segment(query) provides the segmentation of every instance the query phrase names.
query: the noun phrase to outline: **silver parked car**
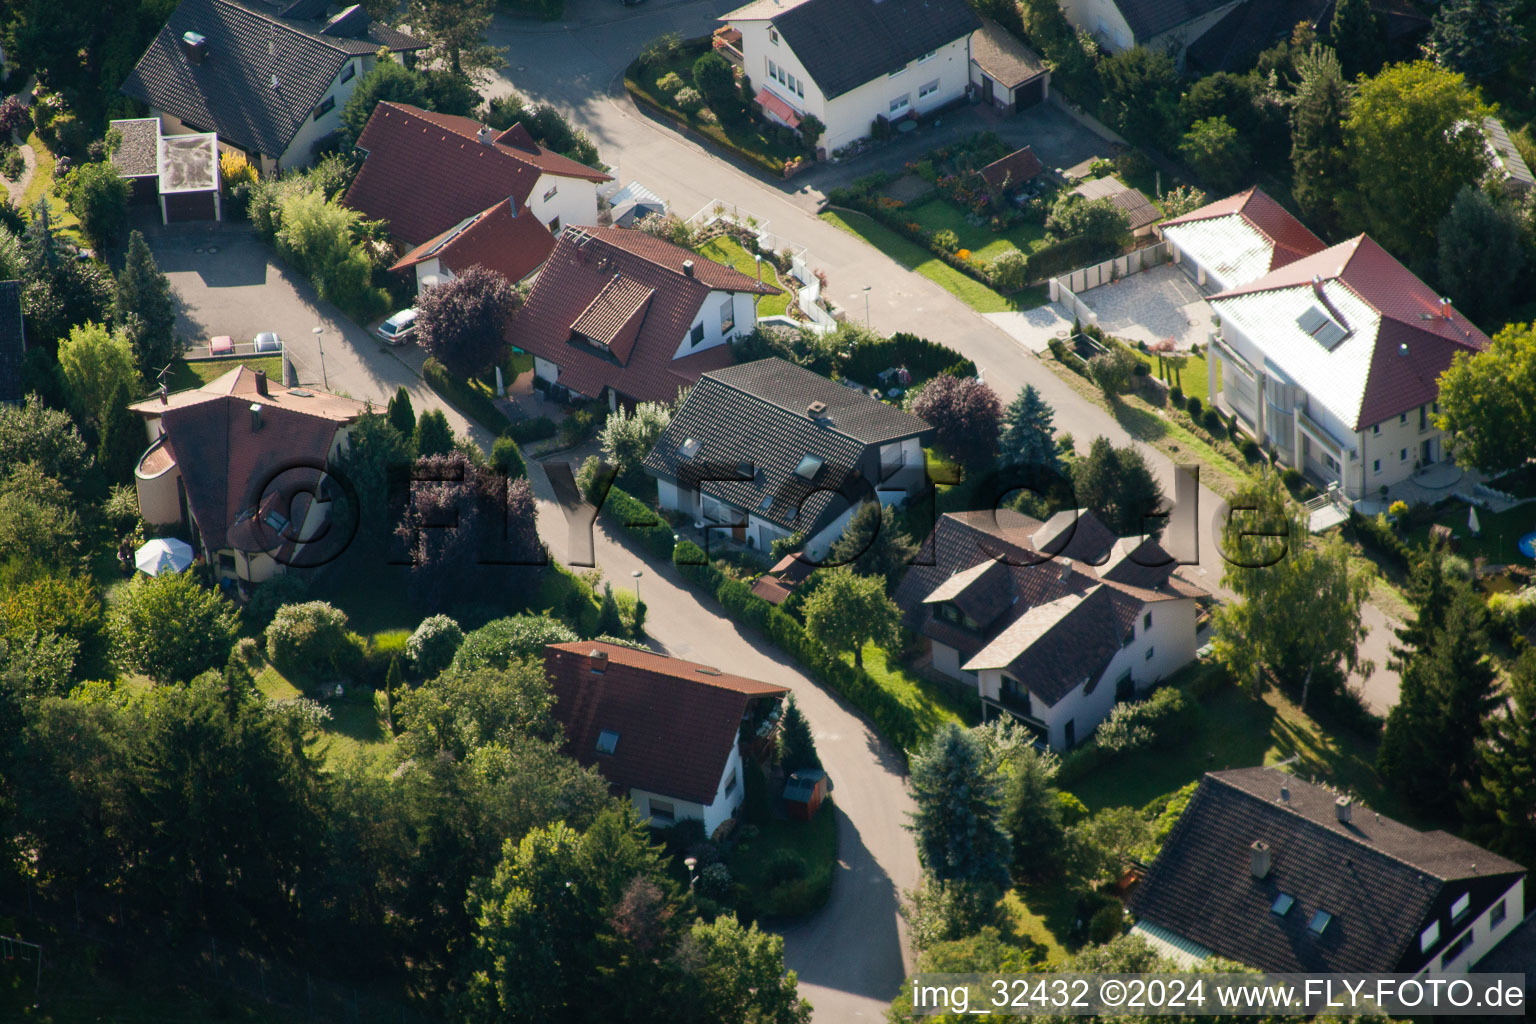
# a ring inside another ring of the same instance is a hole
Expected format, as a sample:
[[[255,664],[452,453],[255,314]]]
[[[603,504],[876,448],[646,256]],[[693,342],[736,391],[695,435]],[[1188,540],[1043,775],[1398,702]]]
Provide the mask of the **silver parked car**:
[[[275,332],[261,332],[254,339],[253,344],[255,353],[280,353],[283,349],[282,341]]]
[[[417,309],[409,308],[397,312],[384,321],[376,330],[377,335],[389,345],[401,345],[412,339],[416,331],[415,321],[417,316]]]

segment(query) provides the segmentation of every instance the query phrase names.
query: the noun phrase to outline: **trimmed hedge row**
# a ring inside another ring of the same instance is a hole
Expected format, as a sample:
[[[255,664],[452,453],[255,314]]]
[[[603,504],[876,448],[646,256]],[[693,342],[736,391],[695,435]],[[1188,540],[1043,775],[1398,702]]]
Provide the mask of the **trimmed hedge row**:
[[[599,513],[605,522],[618,526],[641,541],[648,551],[661,558],[670,559],[674,557],[674,536],[672,528],[650,506],[614,485],[609,491]]]
[[[890,367],[905,366],[916,380],[926,380],[945,372],[961,378],[975,377],[976,365],[951,347],[905,332],[898,332],[890,337],[876,341],[863,342],[853,347],[846,360],[842,360],[838,370],[842,376],[863,383],[872,383],[879,373]]]
[[[928,737],[909,709],[883,688],[866,672],[845,661],[807,634],[803,626],[792,616],[755,595],[746,583],[725,576],[708,563],[704,551],[689,540],[678,541],[671,555],[682,576],[710,592],[732,617],[758,630],[818,680],[842,696],[868,716],[882,735],[905,751],[916,750]]]
[[[495,405],[493,399],[481,392],[469,387],[459,380],[435,357],[429,357],[423,367],[423,378],[437,393],[483,427],[498,436],[511,431],[513,424]]]

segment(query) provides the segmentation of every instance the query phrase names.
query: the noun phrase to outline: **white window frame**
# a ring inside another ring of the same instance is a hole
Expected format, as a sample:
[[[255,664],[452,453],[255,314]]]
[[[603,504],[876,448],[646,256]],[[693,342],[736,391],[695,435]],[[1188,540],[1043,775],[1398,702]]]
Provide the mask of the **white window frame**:
[[[768,77],[771,79],[777,79],[777,64],[771,59],[767,59],[767,65]]]
[[[773,45],[779,45],[779,35],[776,29],[770,25],[768,29],[768,35],[770,40]]]
[[[1453,902],[1451,909],[1451,919],[1454,924],[1468,912],[1470,908],[1470,893],[1464,893]]]
[[[911,94],[907,93],[890,100],[888,107],[888,114],[893,116],[903,114],[911,109]]]
[[[921,86],[918,91],[918,99],[920,100],[932,95],[938,91],[940,86],[940,80],[935,79]]]

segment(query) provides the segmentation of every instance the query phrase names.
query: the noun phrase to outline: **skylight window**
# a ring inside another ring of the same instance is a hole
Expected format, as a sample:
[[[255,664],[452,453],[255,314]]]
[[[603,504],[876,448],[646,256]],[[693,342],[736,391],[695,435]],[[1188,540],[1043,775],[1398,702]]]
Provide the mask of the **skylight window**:
[[[1309,932],[1316,936],[1321,936],[1332,920],[1334,916],[1325,910],[1319,909],[1314,914],[1308,926]]]
[[[771,507],[773,503],[773,495],[770,493],[763,496],[757,507],[759,512],[767,512]]]
[[[611,755],[615,752],[617,743],[619,739],[619,732],[611,730],[601,731],[596,744],[597,753],[605,755]]]
[[[814,480],[825,462],[821,457],[811,454],[806,454],[796,467],[795,474],[808,481]]]
[[[681,458],[686,460],[691,459],[697,455],[701,448],[701,442],[695,438],[689,437],[682,442],[678,448],[678,453]]]
[[[1348,331],[1317,305],[1311,305],[1297,317],[1296,322],[1299,328],[1331,352],[1348,335]]]
[[[1280,917],[1284,917],[1294,904],[1295,900],[1290,894],[1280,893],[1274,901],[1271,907],[1271,912]]]

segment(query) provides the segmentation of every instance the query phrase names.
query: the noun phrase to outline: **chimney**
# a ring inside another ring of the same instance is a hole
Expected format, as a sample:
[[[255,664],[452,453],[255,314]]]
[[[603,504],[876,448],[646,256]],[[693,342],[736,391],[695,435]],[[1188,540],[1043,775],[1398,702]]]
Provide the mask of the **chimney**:
[[[588,663],[590,671],[597,673],[603,673],[606,669],[608,661],[608,654],[604,651],[594,648],[588,653]]]
[[[480,143],[487,145],[493,145],[496,133],[487,125],[482,124],[477,133],[477,138]]]
[[[1062,558],[1060,561],[1060,579],[1064,581],[1070,577],[1073,571],[1073,561],[1069,558]]]
[[[806,413],[808,417],[814,420],[825,414],[828,408],[827,403],[820,401],[812,401],[806,407]]]
[[[1346,825],[1350,823],[1352,819],[1352,801],[1350,797],[1346,796],[1339,796],[1335,802],[1335,812],[1337,820],[1341,823]]]
[[[1254,878],[1263,879],[1269,874],[1272,864],[1272,858],[1269,845],[1261,840],[1255,840],[1250,847],[1250,870]]]
[[[1282,802],[1288,804],[1290,799],[1290,792],[1287,785],[1282,785],[1280,791],[1280,798]]]
[[[251,418],[251,428],[253,433],[259,431],[262,427],[263,423],[262,416],[263,406],[258,403],[253,403],[249,406]]]
[[[685,276],[690,277],[694,277],[694,265],[691,259],[683,260],[682,267],[682,271]]]
[[[1452,319],[1452,303],[1450,298],[1446,297],[1442,297],[1439,301],[1439,312],[1442,318],[1448,320]]]
[[[1312,287],[1315,294],[1321,298],[1323,295],[1323,280],[1321,275],[1315,275],[1312,279]]]
[[[264,370],[259,369],[255,371],[255,386],[258,394],[265,397],[269,396],[268,379]]]
[[[183,34],[181,41],[183,51],[189,63],[198,66],[203,64],[208,52],[208,44],[205,36],[197,32],[189,30]]]

